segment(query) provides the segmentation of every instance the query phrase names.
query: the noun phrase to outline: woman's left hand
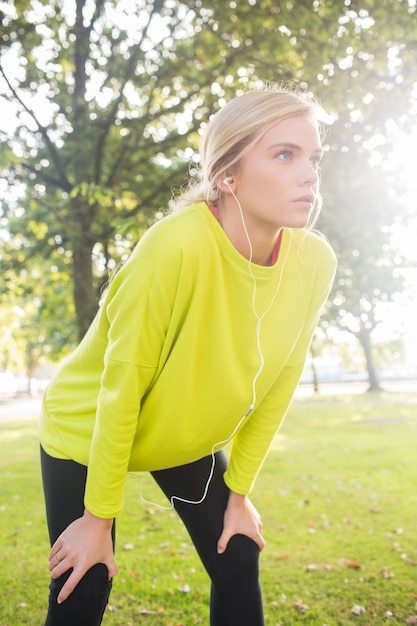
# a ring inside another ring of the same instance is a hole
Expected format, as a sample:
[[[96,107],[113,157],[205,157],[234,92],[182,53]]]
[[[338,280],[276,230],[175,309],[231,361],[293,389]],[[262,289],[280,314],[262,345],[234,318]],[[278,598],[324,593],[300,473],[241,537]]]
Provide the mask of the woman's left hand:
[[[238,494],[234,492],[230,492],[228,502],[224,516],[224,520],[223,531],[219,539],[217,546],[218,553],[221,554],[226,550],[228,543],[231,537],[237,534],[245,535],[254,541],[262,552],[265,546],[265,542],[262,535],[262,526],[261,517],[247,496]]]

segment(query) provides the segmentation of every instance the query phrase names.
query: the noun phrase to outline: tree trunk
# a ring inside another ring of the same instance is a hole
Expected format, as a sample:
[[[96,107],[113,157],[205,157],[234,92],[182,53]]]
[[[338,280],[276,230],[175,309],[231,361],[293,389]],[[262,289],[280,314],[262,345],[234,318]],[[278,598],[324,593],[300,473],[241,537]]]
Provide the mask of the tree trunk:
[[[311,361],[311,367],[313,379],[313,389],[314,393],[319,393],[319,386],[318,379],[317,370],[315,362],[315,358],[313,357]]]
[[[379,377],[376,370],[373,359],[370,331],[364,328],[363,328],[356,334],[363,348],[365,356],[367,367],[369,383],[368,391],[379,391],[381,388],[379,382]]]
[[[38,359],[36,355],[37,347],[34,347],[29,341],[26,346],[26,388],[24,393],[30,396],[33,394],[33,390],[32,383],[38,362]]]
[[[80,238],[73,240],[73,292],[76,314],[78,330],[78,336],[79,342],[83,338],[96,313],[98,306],[93,278],[92,263],[92,244]]]
[[[313,386],[313,392],[315,393],[319,393],[319,385],[317,369],[316,364],[316,356],[317,356],[315,347],[314,336],[312,342],[310,346],[311,366],[311,370],[313,381],[312,380]]]

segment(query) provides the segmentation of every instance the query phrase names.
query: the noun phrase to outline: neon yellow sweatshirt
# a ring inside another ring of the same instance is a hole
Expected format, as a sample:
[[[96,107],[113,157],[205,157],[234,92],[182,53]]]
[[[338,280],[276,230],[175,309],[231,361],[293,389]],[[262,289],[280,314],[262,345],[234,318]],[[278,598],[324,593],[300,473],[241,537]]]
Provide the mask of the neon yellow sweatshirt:
[[[199,203],[169,215],[152,226],[139,242],[129,259],[114,277],[91,327],[77,348],[61,367],[45,392],[40,425],[40,441],[47,453],[58,458],[71,459],[88,466],[85,506],[91,513],[104,518],[116,517],[122,511],[124,485],[128,471],[150,471],[186,464],[210,454],[215,444],[227,440],[252,403],[254,378],[260,367],[260,356],[257,346],[257,321],[252,306],[254,282],[248,268],[248,261],[235,249],[205,203]],[[336,262],[332,249],[322,237],[310,231],[284,229],[278,260],[272,267],[250,265],[256,281],[255,311],[262,318],[260,336],[264,365],[255,383],[256,404],[233,438],[229,467],[224,478],[229,488],[240,494],[249,494],[273,438],[287,411],[300,377],[313,333],[333,280]]]

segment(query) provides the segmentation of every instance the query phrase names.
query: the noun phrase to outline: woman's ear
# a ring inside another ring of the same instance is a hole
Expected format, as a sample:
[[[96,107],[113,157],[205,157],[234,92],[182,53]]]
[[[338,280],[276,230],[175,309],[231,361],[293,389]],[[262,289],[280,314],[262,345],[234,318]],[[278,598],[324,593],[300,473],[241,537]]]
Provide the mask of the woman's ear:
[[[218,182],[218,186],[221,191],[225,193],[229,193],[230,194],[235,192],[236,190],[236,184],[233,176],[229,175],[225,175],[221,177],[221,178]]]

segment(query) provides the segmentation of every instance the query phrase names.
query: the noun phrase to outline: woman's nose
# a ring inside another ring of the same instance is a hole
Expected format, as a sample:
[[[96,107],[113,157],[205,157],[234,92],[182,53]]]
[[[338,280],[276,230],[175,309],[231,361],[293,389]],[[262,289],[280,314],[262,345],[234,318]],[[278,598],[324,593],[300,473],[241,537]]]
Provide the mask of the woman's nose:
[[[308,160],[303,166],[300,176],[302,184],[314,184],[318,182],[319,178],[319,174],[318,170],[315,165]]]

